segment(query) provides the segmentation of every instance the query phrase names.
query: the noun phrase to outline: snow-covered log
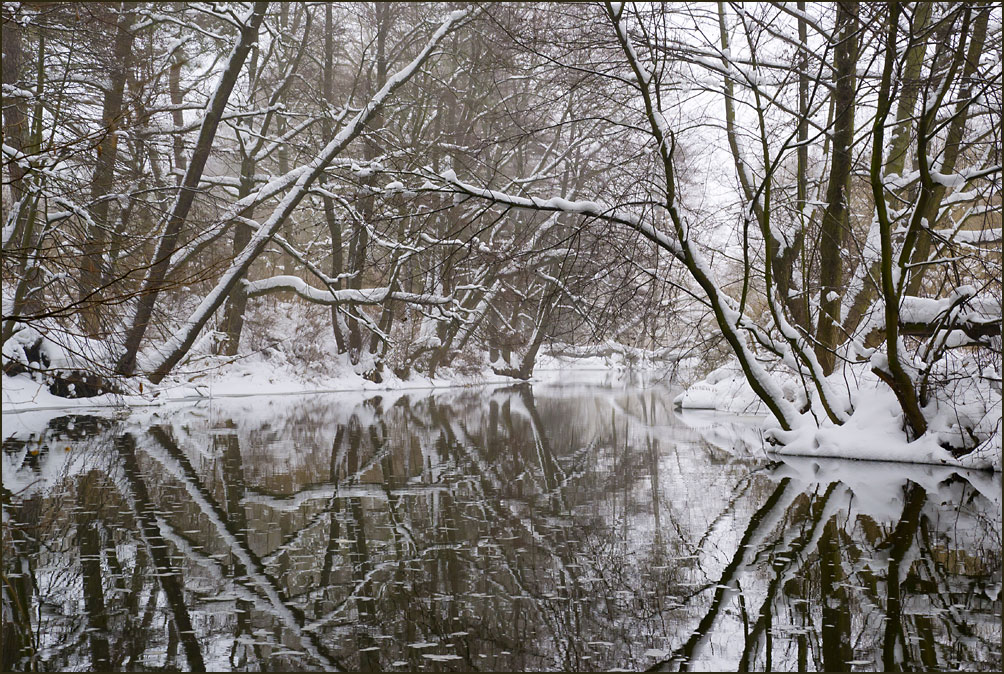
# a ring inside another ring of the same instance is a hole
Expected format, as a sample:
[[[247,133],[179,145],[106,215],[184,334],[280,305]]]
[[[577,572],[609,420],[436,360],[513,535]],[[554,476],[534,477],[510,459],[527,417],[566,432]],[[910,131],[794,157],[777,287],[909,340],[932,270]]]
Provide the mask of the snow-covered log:
[[[1002,311],[1000,301],[992,297],[976,295],[975,290],[970,285],[958,289],[949,297],[940,299],[908,296],[903,298],[898,315],[902,334],[929,337],[940,331],[961,330],[973,341],[1001,335],[1002,325]]]

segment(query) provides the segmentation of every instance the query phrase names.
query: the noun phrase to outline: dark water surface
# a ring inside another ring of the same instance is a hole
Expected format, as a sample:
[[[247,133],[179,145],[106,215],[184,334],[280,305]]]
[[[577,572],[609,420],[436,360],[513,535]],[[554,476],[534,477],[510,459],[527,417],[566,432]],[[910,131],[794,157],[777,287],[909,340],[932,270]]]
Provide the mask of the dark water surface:
[[[405,393],[366,398],[362,394],[232,399],[135,411],[124,419],[37,412],[3,417],[3,661],[5,669],[80,670],[617,670],[999,670],[1001,665],[1001,476],[921,466],[767,458],[750,423],[724,416],[676,415],[665,389],[566,385]]]

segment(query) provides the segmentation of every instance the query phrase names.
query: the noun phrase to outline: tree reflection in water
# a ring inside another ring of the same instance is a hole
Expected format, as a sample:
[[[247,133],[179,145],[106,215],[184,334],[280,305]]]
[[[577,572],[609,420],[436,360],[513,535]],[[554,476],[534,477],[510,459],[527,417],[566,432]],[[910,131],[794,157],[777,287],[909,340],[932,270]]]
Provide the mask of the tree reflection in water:
[[[721,418],[678,418],[661,389],[522,387],[363,399],[336,395],[219,401],[120,421],[76,415],[53,417],[32,432],[30,419],[6,414],[3,459],[3,662],[5,669],[558,670],[814,670],[999,669],[1001,662],[1001,477],[942,468],[790,459],[771,463],[742,422]]]

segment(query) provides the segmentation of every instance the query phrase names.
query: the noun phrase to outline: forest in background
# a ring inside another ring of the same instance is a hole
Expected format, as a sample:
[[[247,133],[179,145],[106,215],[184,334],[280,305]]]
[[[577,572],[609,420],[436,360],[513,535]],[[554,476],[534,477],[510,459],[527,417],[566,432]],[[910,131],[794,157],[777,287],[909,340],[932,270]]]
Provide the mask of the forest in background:
[[[804,429],[876,425],[859,413],[882,401],[904,440],[924,439],[957,455],[1001,451],[1001,13],[993,3],[701,3],[664,5],[493,3],[4,3],[3,8],[3,368],[6,376],[33,376],[67,397],[140,390],[166,378],[280,348],[290,360],[351,369],[373,381],[483,370],[527,380],[542,350],[574,357],[617,352],[630,361],[697,359],[696,377],[730,360],[776,421],[775,443],[792,444]],[[292,320],[295,337],[273,338]]]

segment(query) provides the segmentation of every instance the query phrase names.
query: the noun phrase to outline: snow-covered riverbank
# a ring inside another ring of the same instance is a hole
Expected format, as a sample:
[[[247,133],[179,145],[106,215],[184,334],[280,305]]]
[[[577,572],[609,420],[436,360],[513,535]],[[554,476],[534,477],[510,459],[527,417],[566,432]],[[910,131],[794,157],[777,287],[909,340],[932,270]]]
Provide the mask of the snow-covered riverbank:
[[[378,384],[345,367],[333,374],[319,371],[297,373],[296,368],[262,357],[229,360],[225,365],[205,366],[201,371],[169,376],[156,386],[144,379],[131,380],[130,391],[78,398],[61,397],[50,392],[48,382],[37,381],[27,374],[10,377],[2,374],[2,405],[4,414],[47,410],[125,408],[163,405],[170,402],[217,398],[264,395],[269,396],[333,392],[370,392],[435,389],[487,385],[511,385],[519,381],[492,372],[488,367],[472,374],[443,369],[443,375],[435,378],[415,374],[404,381],[390,373]],[[556,383],[573,378],[608,379],[617,375],[617,364],[601,357],[583,358],[566,358],[542,356],[531,380],[535,383]],[[665,378],[665,373],[654,373],[656,379]]]
[[[706,430],[707,440],[716,445],[762,447],[767,454],[941,465],[1002,471],[1000,394],[990,401],[972,401],[943,414],[929,433],[909,443],[902,432],[902,416],[893,394],[878,381],[862,381],[854,394],[855,412],[845,424],[838,426],[824,420],[788,431],[779,430],[735,365],[722,367],[683,390],[673,401],[683,411],[684,422]],[[131,409],[216,398],[295,395],[344,391],[377,396],[382,392],[443,389],[470,386],[514,384],[516,380],[493,373],[489,365],[474,373],[443,369],[441,377],[431,378],[416,374],[405,381],[389,373],[379,384],[369,380],[347,367],[304,371],[262,355],[218,362],[206,361],[201,370],[173,375],[155,386],[144,380],[135,380],[129,392],[71,399],[51,394],[46,383],[35,381],[26,374],[2,378],[3,414],[16,413],[20,418],[15,425],[22,430],[44,426],[46,419],[71,411],[120,415]],[[531,382],[537,384],[559,384],[574,381],[610,382],[624,375],[624,364],[605,357],[565,358],[542,355]],[[946,441],[963,423],[990,437],[976,450],[959,457],[946,448]],[[670,385],[670,371],[648,367],[638,372],[656,384]],[[960,408],[976,411],[965,419],[958,416]]]
[[[904,434],[902,412],[892,391],[873,376],[862,376],[851,391],[854,411],[843,425],[836,425],[827,420],[822,410],[815,410],[815,421],[786,432],[776,428],[765,405],[757,398],[736,364],[718,369],[674,398],[674,404],[685,411],[699,411],[683,415],[695,420],[698,425],[714,429],[713,435],[726,442],[744,442],[755,445],[763,444],[770,452],[783,455],[944,465],[1002,471],[1001,394],[995,390],[982,391],[988,398],[979,397],[974,387],[968,390],[969,395],[933,415],[929,431],[919,438],[908,442]],[[974,450],[959,457],[946,448],[961,431],[989,438]],[[805,405],[804,394],[799,400],[797,382],[785,382],[785,391],[801,406]],[[735,424],[735,417],[749,415],[755,416],[755,423]],[[723,435],[722,430],[724,422],[732,431]]]

